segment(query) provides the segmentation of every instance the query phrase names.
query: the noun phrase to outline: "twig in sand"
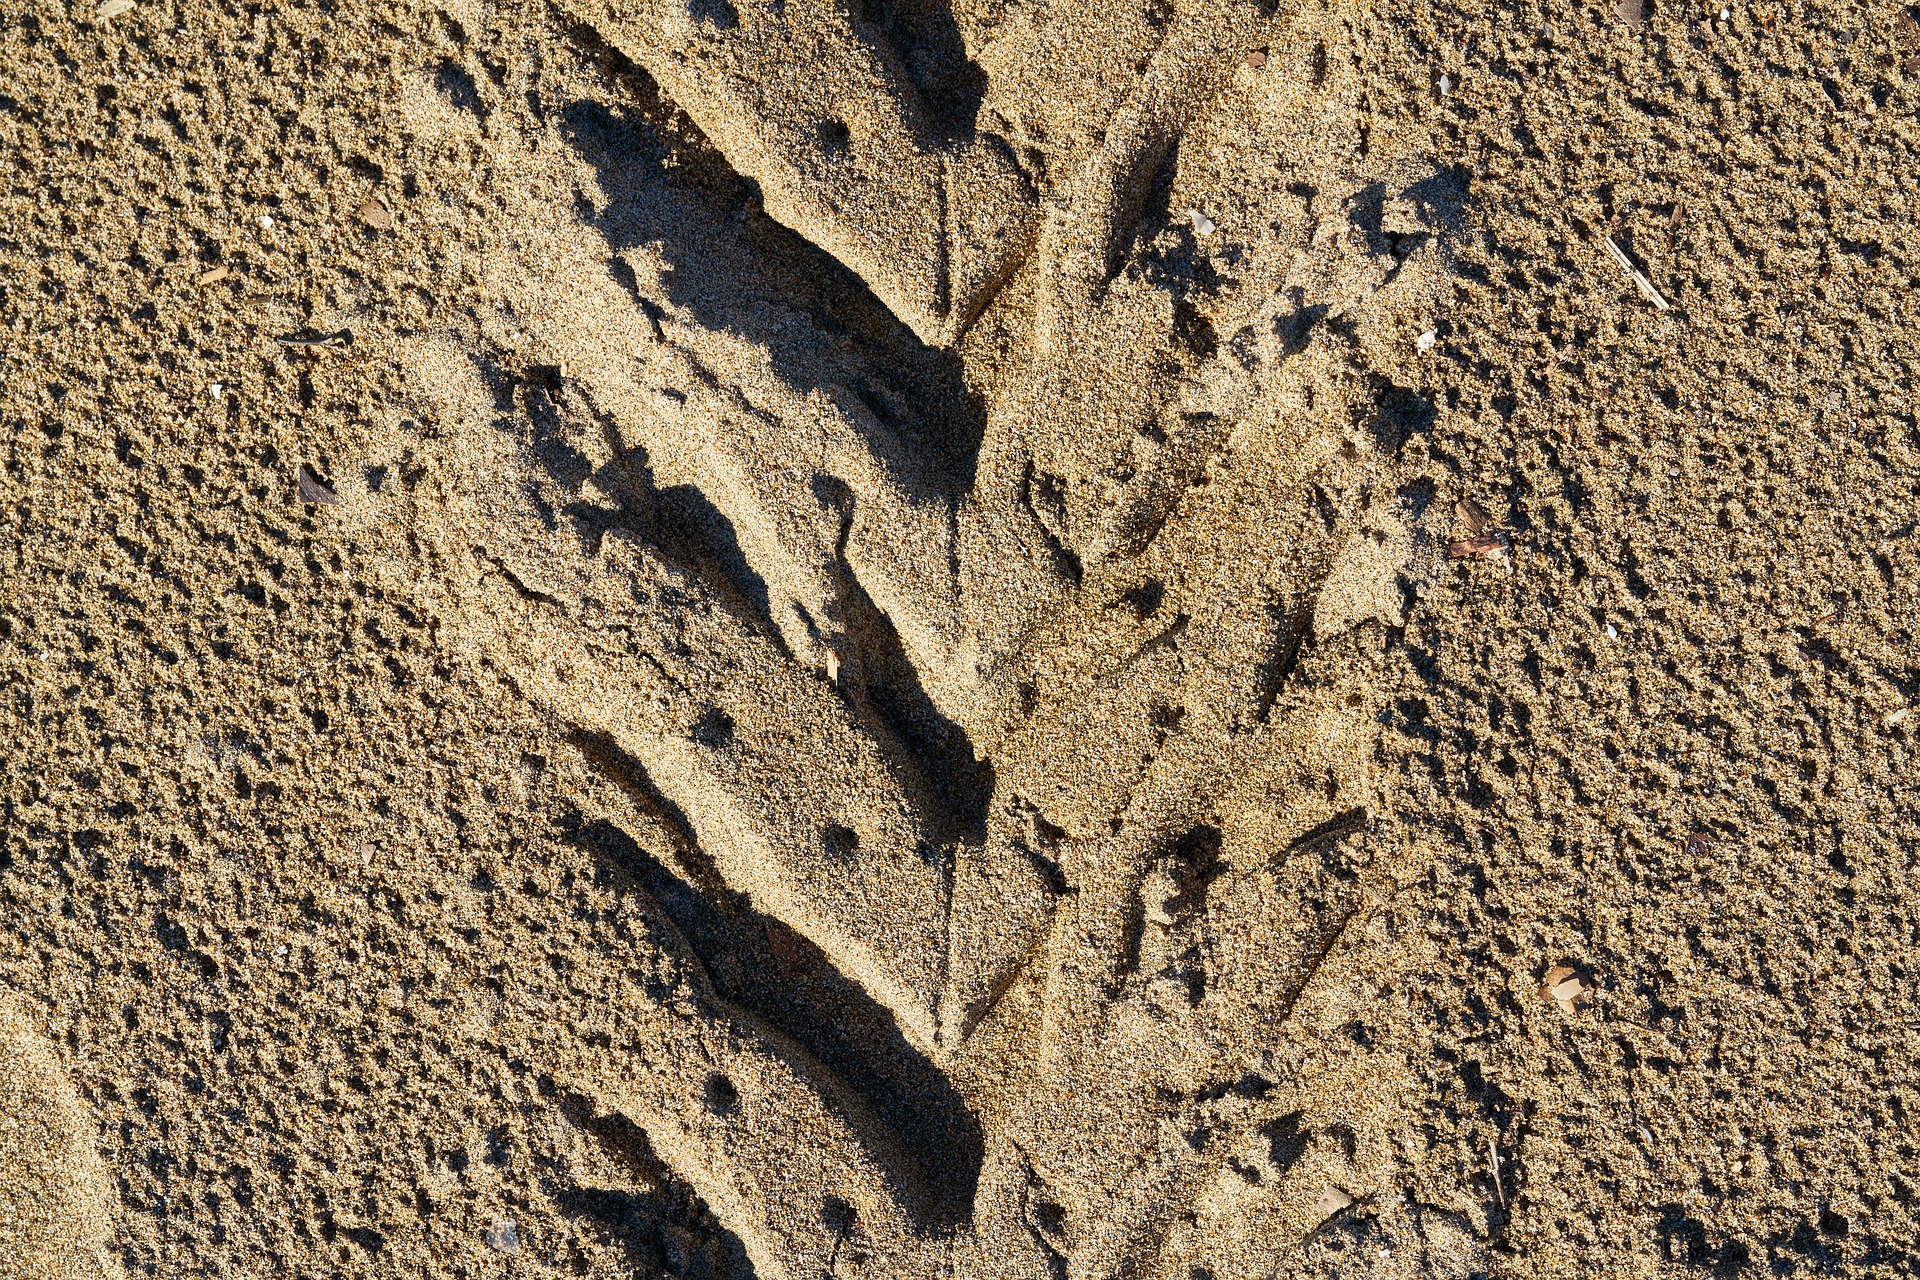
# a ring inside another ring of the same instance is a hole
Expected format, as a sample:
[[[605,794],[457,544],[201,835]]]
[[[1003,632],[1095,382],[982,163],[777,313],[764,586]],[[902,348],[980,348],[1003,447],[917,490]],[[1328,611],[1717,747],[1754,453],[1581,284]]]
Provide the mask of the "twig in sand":
[[[1507,1207],[1500,1174],[1500,1167],[1501,1163],[1495,1139],[1490,1134],[1488,1141],[1491,1171],[1497,1198],[1500,1206],[1504,1211]]]
[[[1669,309],[1669,303],[1655,287],[1647,276],[1638,269],[1611,236],[1603,237],[1603,244],[1618,265],[1630,275],[1643,295],[1658,309],[1663,311]]]

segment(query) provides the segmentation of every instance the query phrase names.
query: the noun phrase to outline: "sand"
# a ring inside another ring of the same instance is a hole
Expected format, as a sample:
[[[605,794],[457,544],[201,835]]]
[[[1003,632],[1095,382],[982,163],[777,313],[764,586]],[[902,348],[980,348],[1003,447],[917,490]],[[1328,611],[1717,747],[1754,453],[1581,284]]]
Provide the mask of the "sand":
[[[213,8],[149,1],[0,14],[0,420],[6,435],[0,694],[0,1275],[1246,1278],[1276,1276],[1911,1275],[1920,1270],[1914,793],[1920,431],[1913,402],[1920,26],[1901,8],[1244,4],[640,0]]]

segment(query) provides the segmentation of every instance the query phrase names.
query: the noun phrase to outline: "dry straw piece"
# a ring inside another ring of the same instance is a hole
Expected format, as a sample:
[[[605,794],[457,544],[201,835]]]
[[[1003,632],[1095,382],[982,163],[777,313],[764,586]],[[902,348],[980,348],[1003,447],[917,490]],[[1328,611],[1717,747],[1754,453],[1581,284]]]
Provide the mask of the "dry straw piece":
[[[1603,238],[1603,243],[1610,255],[1632,278],[1642,294],[1658,309],[1663,311],[1669,309],[1669,303],[1654,286],[1648,277],[1635,266],[1622,248],[1610,236]]]
[[[99,21],[106,22],[131,11],[135,8],[134,0],[103,0],[96,9],[96,16]]]

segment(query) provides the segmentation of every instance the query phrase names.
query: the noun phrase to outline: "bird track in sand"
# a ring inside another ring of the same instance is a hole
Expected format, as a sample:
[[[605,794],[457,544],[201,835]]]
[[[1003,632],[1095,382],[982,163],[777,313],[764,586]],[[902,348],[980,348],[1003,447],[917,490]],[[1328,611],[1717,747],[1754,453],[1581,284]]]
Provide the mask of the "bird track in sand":
[[[1340,98],[1317,45],[1263,67],[1268,107],[1253,124],[1219,124],[1216,98],[1251,99],[1242,54],[1308,22],[1236,3],[1194,6],[1151,29],[1096,141],[1044,152],[981,128],[947,137],[883,31],[791,0],[785,6],[628,6],[571,13],[580,44],[690,116],[720,180],[754,179],[765,211],[728,217],[694,181],[634,160],[646,121],[584,96],[557,126],[559,150],[496,136],[543,190],[590,192],[508,231],[517,252],[489,268],[499,308],[467,334],[417,343],[418,411],[453,441],[454,476],[422,524],[450,566],[443,609],[456,634],[573,731],[589,758],[678,833],[677,874],[765,934],[776,969],[825,963],[885,1011],[844,1036],[893,1088],[857,1088],[777,1009],[747,1010],[661,905],[616,1036],[558,1071],[598,1108],[627,1117],[738,1238],[761,1277],[1187,1274],[1307,1233],[1358,1196],[1385,1193],[1380,1132],[1322,1121],[1311,1100],[1366,1059],[1332,1052],[1309,1072],[1291,1027],[1396,876],[1366,834],[1372,655],[1426,549],[1420,492],[1395,488],[1391,451],[1421,406],[1390,375],[1413,352],[1459,196],[1444,177],[1330,145],[1293,163],[1315,180],[1221,290],[1188,233],[1150,225],[1169,157],[1199,132],[1215,147],[1313,137]],[[793,76],[793,41],[811,41],[810,77]],[[1420,1240],[1448,1229],[1415,1214],[1404,1228]],[[1018,95],[990,83],[980,119]]]

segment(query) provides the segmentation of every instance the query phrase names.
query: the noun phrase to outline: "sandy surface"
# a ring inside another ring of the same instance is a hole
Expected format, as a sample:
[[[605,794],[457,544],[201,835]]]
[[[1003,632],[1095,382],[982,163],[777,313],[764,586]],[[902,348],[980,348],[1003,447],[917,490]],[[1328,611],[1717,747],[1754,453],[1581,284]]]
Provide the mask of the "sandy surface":
[[[1920,215],[1920,26],[1898,6],[1522,7],[995,2],[838,8],[815,0],[201,6],[144,0],[126,11],[15,4],[0,12],[0,717],[0,1275],[1053,1277],[1907,1275],[1920,1271],[1915,735],[1920,724],[1913,224]]]

